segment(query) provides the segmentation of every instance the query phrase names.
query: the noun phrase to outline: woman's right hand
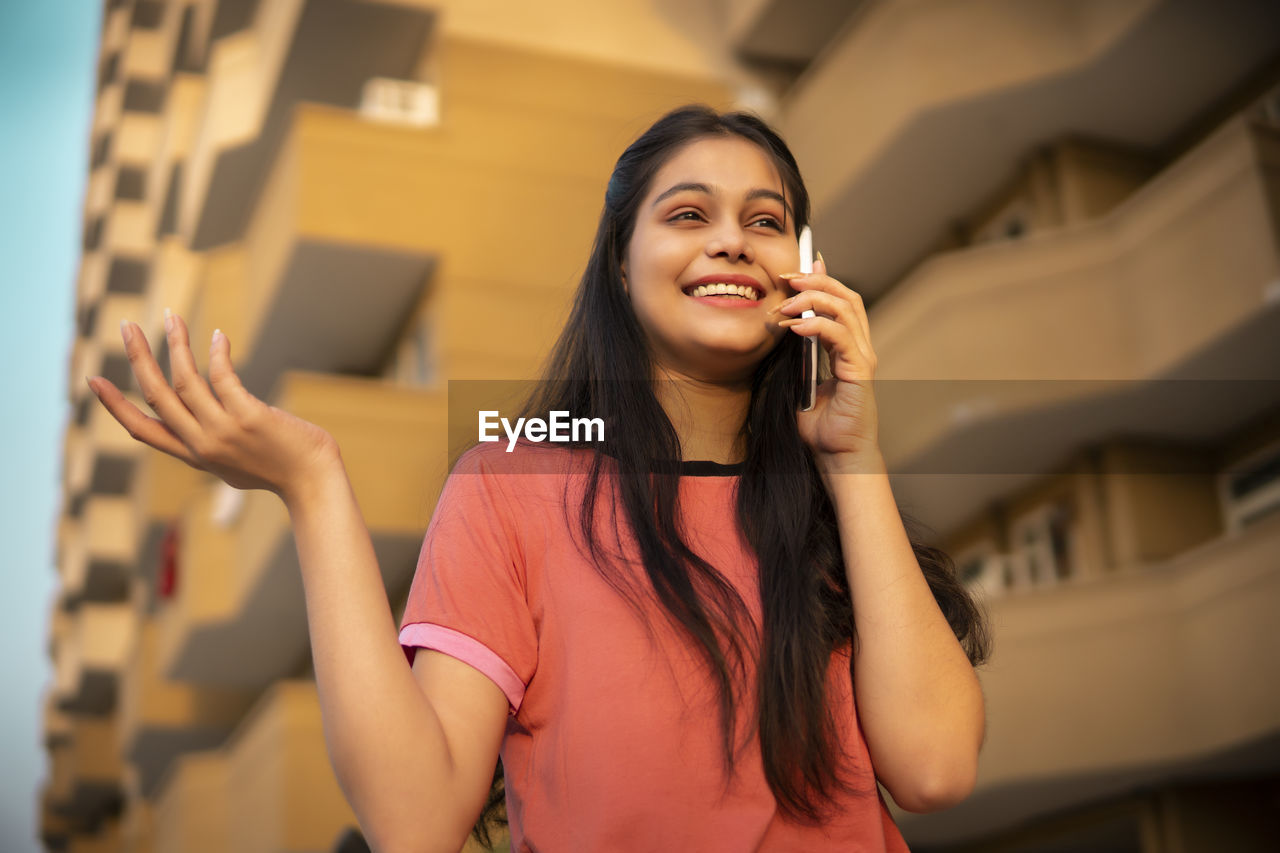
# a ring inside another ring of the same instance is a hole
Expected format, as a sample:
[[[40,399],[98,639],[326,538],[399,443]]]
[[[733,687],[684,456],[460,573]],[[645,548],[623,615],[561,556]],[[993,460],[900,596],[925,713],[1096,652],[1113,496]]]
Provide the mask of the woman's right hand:
[[[327,431],[257,399],[244,388],[232,367],[228,339],[220,332],[214,333],[210,351],[208,383],[200,376],[191,352],[187,326],[177,315],[167,315],[165,322],[173,385],[168,384],[139,326],[125,321],[121,328],[132,371],[147,404],[159,417],[148,416],[127,400],[120,390],[102,376],[88,379],[90,388],[133,438],[211,474],[240,489],[262,488],[275,492],[289,505],[341,462],[337,444]]]

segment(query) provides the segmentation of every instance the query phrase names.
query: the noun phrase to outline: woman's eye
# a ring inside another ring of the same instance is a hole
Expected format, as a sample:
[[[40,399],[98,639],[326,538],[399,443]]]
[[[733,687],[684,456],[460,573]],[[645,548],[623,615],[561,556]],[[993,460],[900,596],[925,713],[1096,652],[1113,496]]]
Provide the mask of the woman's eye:
[[[752,225],[763,225],[783,233],[785,229],[781,222],[773,216],[762,216],[753,221]]]
[[[672,216],[669,221],[702,221],[704,218],[701,213],[695,210],[685,210],[677,213]]]

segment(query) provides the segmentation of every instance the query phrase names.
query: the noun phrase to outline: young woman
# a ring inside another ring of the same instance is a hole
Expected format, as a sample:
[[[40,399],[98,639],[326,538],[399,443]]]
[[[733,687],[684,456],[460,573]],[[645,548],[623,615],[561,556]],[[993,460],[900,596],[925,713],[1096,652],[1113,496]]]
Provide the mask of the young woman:
[[[459,460],[428,530],[399,638],[336,445],[324,431],[250,397],[233,374],[226,337],[214,332],[207,385],[196,370],[182,320],[166,320],[174,385],[168,386],[136,325],[124,325],[125,347],[154,418],[145,416],[101,377],[89,384],[133,436],[239,487],[272,489],[289,508],[301,561],[315,669],[331,760],[366,834],[377,849],[458,850],[484,806],[501,749],[514,850],[905,850],[875,781],[904,809],[923,812],[953,806],[972,790],[984,727],[983,699],[973,667],[987,655],[986,628],[944,554],[910,540],[892,495],[878,441],[873,382],[876,361],[862,299],[816,265],[800,276],[797,233],[808,221],[808,198],[794,159],[780,138],[756,118],[689,107],[667,114],[623,153],[610,180],[597,236],[572,313],[529,414],[560,410],[605,420],[604,441],[573,447],[483,445]],[[830,372],[813,411],[798,412],[802,336],[817,336],[829,356]]]

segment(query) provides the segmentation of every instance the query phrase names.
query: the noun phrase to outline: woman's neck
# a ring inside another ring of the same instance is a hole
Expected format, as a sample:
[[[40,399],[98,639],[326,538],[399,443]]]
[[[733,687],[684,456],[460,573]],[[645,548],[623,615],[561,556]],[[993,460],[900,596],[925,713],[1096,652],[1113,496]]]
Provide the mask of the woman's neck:
[[[703,460],[726,464],[741,462],[745,454],[742,430],[750,400],[750,382],[733,383],[711,382],[677,374],[670,371],[660,371],[655,384],[655,394],[680,439],[683,461]]]

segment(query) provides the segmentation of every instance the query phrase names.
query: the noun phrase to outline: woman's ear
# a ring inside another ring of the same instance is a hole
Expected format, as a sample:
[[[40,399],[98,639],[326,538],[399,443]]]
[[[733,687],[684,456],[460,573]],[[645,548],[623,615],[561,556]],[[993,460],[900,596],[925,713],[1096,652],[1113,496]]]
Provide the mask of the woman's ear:
[[[626,262],[624,261],[620,264],[621,280],[624,288],[624,292],[629,296],[629,287],[627,277]]]

